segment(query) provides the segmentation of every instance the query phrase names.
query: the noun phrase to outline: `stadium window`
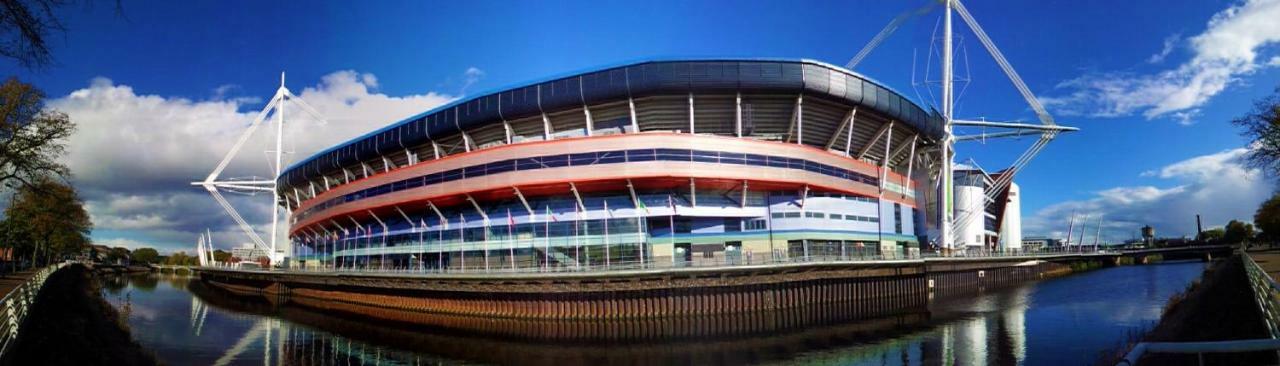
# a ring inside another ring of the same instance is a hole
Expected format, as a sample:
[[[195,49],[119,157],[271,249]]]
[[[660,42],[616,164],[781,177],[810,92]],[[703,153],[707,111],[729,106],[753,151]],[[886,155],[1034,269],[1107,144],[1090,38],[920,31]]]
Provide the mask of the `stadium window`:
[[[789,159],[784,157],[768,156],[768,166],[772,167],[783,168],[789,168]]]
[[[635,150],[628,150],[626,153],[627,160],[630,162],[651,161],[655,160],[655,154],[653,149],[637,149]]]
[[[599,154],[597,164],[608,164],[625,162],[626,158],[625,151],[611,151],[609,152],[603,152]]]
[[[784,212],[785,218],[800,218],[802,213],[798,212],[786,212],[785,214]]]
[[[462,169],[455,169],[444,172],[442,180],[444,182],[448,182],[456,180],[462,178]]]
[[[839,214],[830,214],[829,217],[829,219],[836,220],[841,220],[843,219],[843,215]]]
[[[589,153],[578,153],[569,155],[569,165],[574,166],[582,166],[595,164],[597,160],[597,154],[593,152]]]
[[[672,161],[690,161],[690,150],[674,149],[656,149],[656,155],[657,160]]]
[[[742,229],[742,219],[738,218],[724,218],[724,232],[740,232]]]
[[[752,219],[746,221],[744,230],[763,230],[767,229],[767,225],[766,220],[762,219]]]
[[[542,166],[539,158],[533,157],[535,158],[522,158],[517,160],[516,166],[516,170],[521,171],[525,170],[529,170],[540,169]]]
[[[537,169],[545,167],[547,168],[569,166],[569,159],[570,159],[568,155],[554,155],[552,156],[545,156],[538,159],[540,163]]]
[[[825,214],[820,212],[816,212],[808,211],[810,212],[805,212],[804,214],[806,218],[817,218],[822,219],[820,218],[825,218]]]
[[[771,214],[771,218],[775,219],[779,219],[784,218],[784,213],[778,212],[776,212]]]
[[[486,174],[495,174],[499,173],[508,172],[514,170],[515,160],[502,160],[504,161],[493,162],[486,165]]]
[[[745,164],[745,158],[744,154],[737,153],[721,152],[720,162],[726,164]]]
[[[895,233],[902,234],[902,212],[900,203],[894,203],[894,211],[895,229]]]
[[[707,151],[693,150],[691,155],[692,157],[692,161],[698,162],[715,163],[719,163],[719,156],[718,152],[712,151]]]

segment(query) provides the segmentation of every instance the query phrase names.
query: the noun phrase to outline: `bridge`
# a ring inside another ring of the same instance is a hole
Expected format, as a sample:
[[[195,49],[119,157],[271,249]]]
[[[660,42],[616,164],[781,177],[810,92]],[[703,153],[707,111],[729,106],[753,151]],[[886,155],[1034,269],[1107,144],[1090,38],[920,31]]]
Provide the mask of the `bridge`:
[[[163,273],[172,273],[176,274],[184,272],[188,274],[194,273],[194,266],[182,265],[158,265],[154,264],[150,266],[154,272]]]

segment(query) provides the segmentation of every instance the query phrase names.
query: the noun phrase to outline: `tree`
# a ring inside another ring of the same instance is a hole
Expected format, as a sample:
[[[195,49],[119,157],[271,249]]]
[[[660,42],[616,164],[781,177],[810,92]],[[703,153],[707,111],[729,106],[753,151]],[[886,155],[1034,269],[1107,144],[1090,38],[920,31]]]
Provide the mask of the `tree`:
[[[1256,228],[1260,230],[1260,239],[1269,242],[1273,242],[1280,241],[1280,193],[1277,193],[1260,205],[1255,214],[1254,221]]]
[[[36,68],[46,66],[53,62],[47,39],[55,33],[66,32],[61,22],[54,14],[57,9],[75,1],[61,0],[0,0],[0,56],[10,58],[27,68]],[[123,14],[119,0],[116,0],[116,14]]]
[[[160,256],[157,250],[153,248],[140,248],[132,251],[132,261],[142,263],[146,263],[151,264],[160,263]]]
[[[231,253],[220,249],[218,249],[213,251],[213,257],[214,261],[226,263],[230,261],[231,257]]]
[[[48,177],[39,177],[30,184],[19,188],[4,211],[5,217],[3,227],[9,232],[6,236],[15,251],[26,254],[35,261],[49,262],[56,258],[80,253],[91,245],[88,235],[92,228],[92,223],[83,203],[74,188]]]
[[[167,257],[165,264],[172,265],[195,265],[197,257],[186,254],[185,252],[176,252]]]
[[[110,263],[121,263],[130,259],[130,252],[127,248],[121,247],[114,247],[108,252],[106,260]]]
[[[1236,220],[1231,220],[1226,226],[1224,234],[1222,238],[1224,242],[1230,244],[1243,243],[1247,243],[1247,240],[1253,236],[1254,229],[1252,224],[1246,223]]]
[[[66,152],[65,140],[75,131],[75,125],[65,113],[46,109],[44,105],[44,93],[30,84],[23,83],[15,78],[9,78],[0,87],[0,184],[11,188],[29,186],[37,180],[47,177],[65,177],[69,175],[68,169],[57,160]]]
[[[1255,101],[1253,110],[1248,114],[1231,121],[1235,125],[1244,129],[1242,135],[1251,141],[1247,146],[1252,146],[1247,155],[1249,166],[1261,169],[1271,176],[1280,176],[1280,87],[1273,94],[1260,100]]]
[[[1217,242],[1222,240],[1225,234],[1225,230],[1222,228],[1211,228],[1213,229],[1206,230],[1200,233],[1197,239],[1204,242],[1211,242],[1209,243]]]

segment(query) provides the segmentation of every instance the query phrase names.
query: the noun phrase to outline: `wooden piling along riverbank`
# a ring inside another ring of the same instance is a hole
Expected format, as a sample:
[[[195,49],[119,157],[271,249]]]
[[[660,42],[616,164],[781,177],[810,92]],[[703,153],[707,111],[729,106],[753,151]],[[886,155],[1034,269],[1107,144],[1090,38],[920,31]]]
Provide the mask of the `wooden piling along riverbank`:
[[[877,263],[835,263],[663,271],[498,275],[392,275],[388,274],[275,272],[201,269],[198,274],[206,284],[243,295],[264,296],[275,302],[289,302],[313,308],[366,315],[384,319],[416,323],[424,321],[414,314],[439,314],[492,319],[554,319],[561,320],[636,319],[723,315],[821,306],[851,309],[869,315],[881,315],[904,309],[924,308],[931,297],[1005,286],[1071,272],[1070,265],[1041,261],[1003,261],[927,264],[923,261],[897,261]]]

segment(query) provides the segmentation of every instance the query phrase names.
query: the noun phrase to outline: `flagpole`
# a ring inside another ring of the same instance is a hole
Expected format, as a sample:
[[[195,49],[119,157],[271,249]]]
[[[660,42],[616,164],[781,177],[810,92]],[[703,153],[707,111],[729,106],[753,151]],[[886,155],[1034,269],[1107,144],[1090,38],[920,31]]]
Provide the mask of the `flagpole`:
[[[466,272],[465,255],[465,233],[464,229],[465,223],[465,217],[460,213],[459,233],[460,253],[461,260],[462,272]]]
[[[676,211],[672,195],[670,193],[668,196],[668,202],[671,209],[671,213],[669,215],[669,222],[670,236],[672,255],[672,266],[674,267],[676,263],[675,233],[674,218]]]
[[[645,245],[647,240],[644,227],[647,220],[648,207],[637,197],[635,198],[636,204],[637,231],[639,236],[639,260],[642,268],[645,268]],[[641,209],[643,209],[645,216],[641,218]]]
[[[509,257],[512,270],[515,271],[516,269],[514,247],[515,246],[514,239],[512,233],[512,228],[514,221],[509,207],[507,211],[508,215],[508,236],[507,238],[509,246]]]
[[[642,270],[645,266],[645,251],[644,253],[645,246],[644,223],[645,219],[639,216],[639,212],[637,210],[637,233],[639,236],[639,260]]]
[[[608,220],[611,215],[607,203],[607,199],[604,202],[604,210],[607,216],[603,219],[604,227],[604,238],[605,260],[605,266],[607,270],[610,266],[610,254],[609,241]]]
[[[443,264],[443,255],[445,252],[443,246],[443,232],[447,228],[443,227],[439,230],[437,230],[438,237],[436,246],[440,246],[442,247],[437,249],[438,269],[442,274],[445,270]],[[440,218],[443,219],[443,217]]]
[[[575,258],[576,268],[581,269],[582,261],[580,249],[579,232],[579,228],[581,221],[581,212],[575,204],[574,238],[575,248]]]
[[[544,219],[544,262],[543,267],[544,271],[549,269],[549,242],[550,238],[549,233],[549,224],[552,218],[551,211],[548,206],[544,206],[546,212],[546,216]]]
[[[371,254],[367,252],[372,246],[372,226],[368,225],[366,229],[366,239],[365,246],[362,251],[365,253],[365,257],[366,261],[364,270],[368,270],[370,266],[368,262],[371,261]]]
[[[488,249],[489,249],[489,226],[487,220],[482,220],[482,226],[483,230],[482,247],[484,251],[484,268],[486,273],[488,273],[490,269],[489,260],[490,253]]]
[[[425,232],[426,226],[425,221],[420,221],[421,226],[418,231],[419,235],[419,240],[418,245],[421,249],[420,256],[418,260],[420,268],[419,268],[422,272],[426,272],[425,263],[426,245],[424,241]]]

